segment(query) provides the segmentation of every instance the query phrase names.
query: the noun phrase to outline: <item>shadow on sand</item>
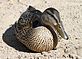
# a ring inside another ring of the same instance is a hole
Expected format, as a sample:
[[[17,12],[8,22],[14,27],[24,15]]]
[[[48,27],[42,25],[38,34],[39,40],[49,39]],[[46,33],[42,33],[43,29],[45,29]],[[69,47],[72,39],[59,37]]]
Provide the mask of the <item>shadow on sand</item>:
[[[3,35],[3,37],[2,37],[4,42],[8,45],[14,48],[19,51],[25,52],[29,52],[30,53],[31,52],[36,53],[32,51],[27,48],[16,38],[14,28],[14,24],[13,26],[7,29]]]

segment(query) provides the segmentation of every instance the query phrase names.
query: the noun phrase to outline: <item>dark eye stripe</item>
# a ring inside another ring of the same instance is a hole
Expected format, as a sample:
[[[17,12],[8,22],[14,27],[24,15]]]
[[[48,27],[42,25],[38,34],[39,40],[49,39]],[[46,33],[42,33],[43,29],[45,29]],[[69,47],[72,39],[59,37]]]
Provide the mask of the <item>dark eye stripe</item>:
[[[53,17],[56,22],[57,24],[58,22],[58,20],[54,17],[55,16],[47,11],[46,13],[50,15],[52,17]]]

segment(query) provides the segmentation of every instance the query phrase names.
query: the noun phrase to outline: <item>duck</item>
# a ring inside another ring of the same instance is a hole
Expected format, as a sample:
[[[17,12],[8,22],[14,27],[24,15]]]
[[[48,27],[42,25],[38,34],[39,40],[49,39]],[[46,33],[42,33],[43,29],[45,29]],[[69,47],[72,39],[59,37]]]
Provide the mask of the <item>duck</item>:
[[[16,38],[29,49],[36,52],[51,51],[49,50],[55,49],[58,43],[58,36],[59,34],[62,38],[67,39],[68,39],[68,36],[64,29],[62,22],[60,19],[60,16],[58,10],[56,10],[56,9],[51,7],[46,9],[44,12],[42,12],[38,10],[31,6],[29,6],[26,11],[22,14],[17,22],[15,22],[15,28],[14,26]]]

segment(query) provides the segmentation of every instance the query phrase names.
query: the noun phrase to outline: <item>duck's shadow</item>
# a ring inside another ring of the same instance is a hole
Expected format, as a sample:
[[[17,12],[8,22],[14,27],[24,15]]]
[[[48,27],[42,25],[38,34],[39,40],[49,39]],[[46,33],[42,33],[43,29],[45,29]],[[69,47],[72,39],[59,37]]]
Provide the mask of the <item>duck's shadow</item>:
[[[11,26],[11,27],[6,30],[2,37],[4,42],[8,45],[14,48],[19,51],[26,52],[34,52],[32,51],[27,48],[16,38],[14,29],[14,25]]]

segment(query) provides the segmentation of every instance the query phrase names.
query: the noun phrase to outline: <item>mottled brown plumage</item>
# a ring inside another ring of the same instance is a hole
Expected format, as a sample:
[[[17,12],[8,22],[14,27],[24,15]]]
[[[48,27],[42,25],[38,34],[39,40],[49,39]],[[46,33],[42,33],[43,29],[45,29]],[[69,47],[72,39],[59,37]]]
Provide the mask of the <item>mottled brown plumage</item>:
[[[29,6],[29,8],[21,15],[19,19],[15,24],[15,28],[13,29],[15,29],[15,33],[18,40],[22,43],[28,48],[31,50],[38,52],[48,51],[51,50],[57,46],[58,40],[58,35],[57,37],[58,34],[62,37],[66,39],[68,39],[68,37],[65,32],[61,21],[59,16],[59,12],[55,9],[54,8],[50,8],[46,9],[43,13],[38,10],[37,10],[31,6]]]

